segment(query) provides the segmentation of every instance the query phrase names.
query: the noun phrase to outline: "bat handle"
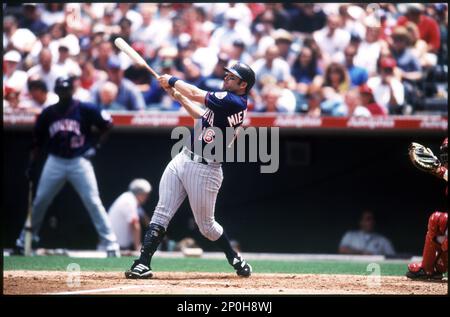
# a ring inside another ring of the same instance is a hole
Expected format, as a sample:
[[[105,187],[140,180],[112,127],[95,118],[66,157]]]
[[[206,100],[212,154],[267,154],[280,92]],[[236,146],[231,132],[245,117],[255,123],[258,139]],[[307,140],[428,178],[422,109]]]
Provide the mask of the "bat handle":
[[[156,78],[159,78],[160,77],[159,74],[157,74],[146,62],[144,65],[147,70]]]

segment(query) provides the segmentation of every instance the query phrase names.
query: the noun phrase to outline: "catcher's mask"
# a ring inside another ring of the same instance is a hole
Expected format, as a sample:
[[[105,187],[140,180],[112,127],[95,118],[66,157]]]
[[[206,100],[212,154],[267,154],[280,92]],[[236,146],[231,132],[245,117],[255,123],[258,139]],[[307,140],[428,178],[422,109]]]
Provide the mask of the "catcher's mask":
[[[449,137],[445,138],[440,148],[440,157],[441,163],[447,166],[448,166],[448,138]]]

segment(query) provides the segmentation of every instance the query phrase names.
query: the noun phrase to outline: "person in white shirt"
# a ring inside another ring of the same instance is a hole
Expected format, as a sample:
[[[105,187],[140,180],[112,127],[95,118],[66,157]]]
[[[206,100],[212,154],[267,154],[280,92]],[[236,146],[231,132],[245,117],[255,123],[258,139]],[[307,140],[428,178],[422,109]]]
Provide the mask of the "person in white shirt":
[[[369,16],[365,18],[364,23],[366,30],[364,40],[359,44],[357,53],[354,59],[354,65],[366,69],[370,77],[377,74],[377,62],[379,58],[382,47],[382,40],[379,39],[381,30],[379,21],[373,16]]]
[[[281,84],[287,88],[295,87],[295,81],[290,73],[290,69],[289,65],[286,61],[279,57],[279,50],[277,46],[274,45],[269,47],[266,51],[265,57],[258,60],[251,66],[255,73],[256,77],[256,83],[255,88],[258,90],[262,89],[262,83],[265,77],[270,76],[275,78],[277,84]]]
[[[68,74],[64,69],[57,65],[53,64],[52,59],[52,54],[49,48],[43,48],[39,55],[39,63],[27,71],[28,77],[37,76],[43,79],[45,82],[49,91],[53,91],[54,89],[55,82],[58,77],[67,76]]]
[[[251,45],[251,34],[249,28],[243,25],[238,23],[241,14],[237,8],[230,8],[225,14],[226,24],[223,26],[216,29],[212,35],[210,41],[210,46],[214,48],[218,53],[222,46],[231,46],[234,40],[239,39],[243,41],[245,45]]]
[[[27,73],[19,69],[19,65],[22,60],[22,56],[18,51],[14,50],[10,50],[4,54],[3,59],[4,63],[3,70],[4,70],[3,77],[3,87],[7,86],[16,88],[19,92],[25,87],[27,80]]]
[[[129,186],[129,190],[121,194],[114,202],[109,209],[108,214],[111,223],[112,229],[116,235],[121,249],[126,250],[139,250],[141,246],[141,237],[140,210],[142,211],[141,207],[147,200],[152,189],[150,183],[144,179],[134,179]]]
[[[394,70],[396,66],[396,62],[393,58],[385,57],[380,60],[380,75],[369,79],[367,85],[372,89],[374,98],[376,103],[381,106],[390,114],[397,114],[401,111],[405,101],[405,90],[404,86],[394,75]]]
[[[359,224],[360,230],[348,231],[344,234],[339,246],[339,254],[351,254],[374,255],[383,255],[392,256],[396,254],[393,246],[389,239],[380,234],[374,232],[375,220],[373,213],[370,211],[364,211]]]
[[[334,14],[329,14],[327,22],[327,26],[320,30],[313,33],[313,37],[316,42],[319,46],[327,63],[337,58],[336,56],[346,48],[350,42],[351,36],[347,30],[340,28],[341,22],[341,16]]]

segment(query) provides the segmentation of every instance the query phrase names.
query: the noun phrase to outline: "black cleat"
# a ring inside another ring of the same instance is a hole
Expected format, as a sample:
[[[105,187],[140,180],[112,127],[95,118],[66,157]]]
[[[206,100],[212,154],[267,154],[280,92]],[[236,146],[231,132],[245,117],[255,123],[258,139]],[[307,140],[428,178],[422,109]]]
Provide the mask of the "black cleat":
[[[125,272],[125,277],[128,279],[148,279],[152,277],[153,275],[151,268],[139,262],[139,260],[135,260],[133,264],[129,270]]]
[[[432,274],[427,274],[423,268],[419,268],[421,269],[415,272],[414,272],[410,270],[409,269],[405,276],[413,280],[436,281],[439,281],[443,279],[443,274],[436,272]]]
[[[252,268],[250,264],[245,261],[239,254],[238,256],[229,261],[229,262],[233,267],[236,271],[237,275],[243,277],[248,277],[250,276],[252,272]]]

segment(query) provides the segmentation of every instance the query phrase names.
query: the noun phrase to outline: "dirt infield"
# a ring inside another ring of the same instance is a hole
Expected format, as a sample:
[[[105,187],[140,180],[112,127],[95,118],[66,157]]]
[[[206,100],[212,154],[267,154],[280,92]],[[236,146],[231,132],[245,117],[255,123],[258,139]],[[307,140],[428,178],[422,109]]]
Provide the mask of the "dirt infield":
[[[81,272],[79,278],[70,273],[54,271],[5,271],[4,276],[4,294],[276,294],[402,294],[438,294],[443,295],[448,294],[448,284],[444,282],[426,282],[410,281],[406,277],[390,276],[384,276],[377,280],[369,280],[367,276],[356,275],[300,274],[255,274],[248,278],[240,278],[233,274],[224,273],[172,272],[157,272],[152,280],[126,280],[122,272]]]

